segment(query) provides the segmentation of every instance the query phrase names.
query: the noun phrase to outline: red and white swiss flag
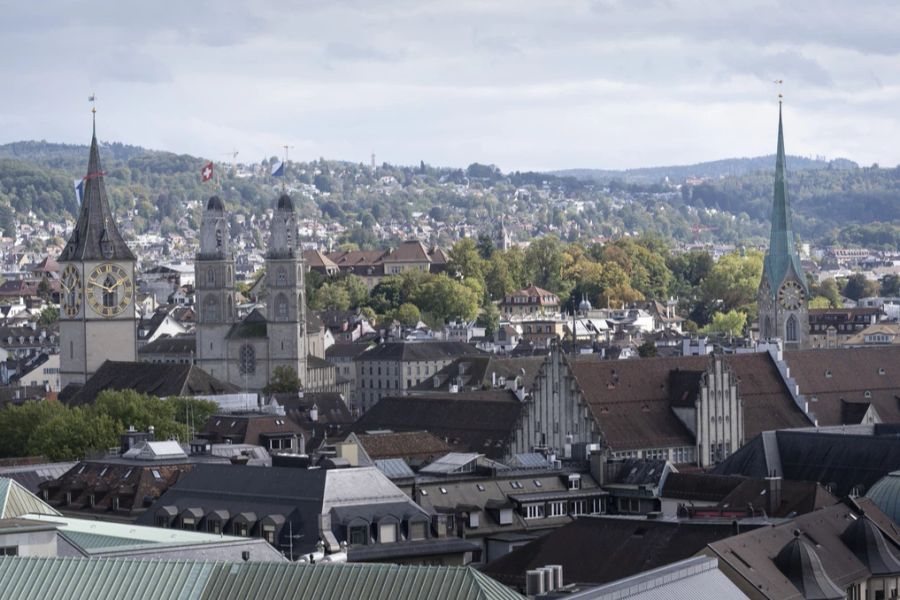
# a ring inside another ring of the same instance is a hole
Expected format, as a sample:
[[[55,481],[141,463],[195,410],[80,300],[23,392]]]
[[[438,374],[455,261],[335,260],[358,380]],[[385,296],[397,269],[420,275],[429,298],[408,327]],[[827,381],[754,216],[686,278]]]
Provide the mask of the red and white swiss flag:
[[[213,163],[209,161],[203,168],[201,172],[202,181],[205,182],[209,180],[213,177]]]

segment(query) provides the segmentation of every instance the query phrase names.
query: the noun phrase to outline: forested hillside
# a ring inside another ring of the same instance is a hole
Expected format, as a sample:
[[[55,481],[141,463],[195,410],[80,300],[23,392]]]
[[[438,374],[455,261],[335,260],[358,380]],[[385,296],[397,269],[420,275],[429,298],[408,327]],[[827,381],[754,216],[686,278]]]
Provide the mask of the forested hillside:
[[[335,161],[290,162],[285,176],[302,216],[326,222],[337,222],[349,228],[345,240],[366,247],[385,244],[373,234],[375,224],[410,223],[423,214],[436,223],[489,227],[503,216],[522,240],[552,232],[566,240],[651,232],[676,241],[715,241],[737,244],[760,244],[767,235],[773,180],[774,157],[717,161],[689,167],[664,167],[640,170],[641,178],[628,176],[577,178],[578,170],[559,174],[503,172],[491,165],[473,164],[464,169],[382,164],[373,170],[366,165]],[[201,200],[216,190],[235,213],[259,214],[270,205],[281,183],[267,175],[275,157],[250,166],[216,165],[220,187],[201,183],[199,173],[206,159],[110,143],[102,145],[101,151],[108,192],[115,209],[134,224],[135,231],[177,231],[179,218],[196,219],[186,208],[189,201]],[[900,168],[858,167],[848,161],[821,162],[789,156],[789,181],[797,234],[808,241],[890,247],[900,246]],[[72,183],[85,174],[88,147],[31,141],[0,145],[0,228],[9,234],[16,214],[56,220],[74,215],[77,207]],[[692,178],[702,172],[708,175],[700,182]],[[662,173],[669,174],[669,182],[663,184]],[[712,176],[730,171],[741,174]]]

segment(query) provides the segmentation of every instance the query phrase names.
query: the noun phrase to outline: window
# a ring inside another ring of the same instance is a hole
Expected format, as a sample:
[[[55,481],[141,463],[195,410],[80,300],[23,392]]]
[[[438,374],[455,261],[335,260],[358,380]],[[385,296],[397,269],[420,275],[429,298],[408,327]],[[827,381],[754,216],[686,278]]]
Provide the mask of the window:
[[[640,504],[639,499],[633,498],[618,498],[618,504],[619,512],[624,513],[636,513],[640,512]]]
[[[154,469],[153,471],[152,469],[152,474],[154,478],[154,479],[158,480],[162,479],[161,475],[159,471]]]
[[[207,283],[212,287],[215,283],[215,275],[214,271],[211,267],[207,269]]]
[[[286,273],[284,267],[278,269],[277,276],[277,286],[286,286]]]
[[[215,534],[221,534],[221,522],[215,518],[211,520],[207,520],[207,532]]]
[[[535,519],[544,517],[544,504],[528,504],[524,505],[525,511],[525,519]]]
[[[0,547],[0,556],[18,556],[19,552],[19,548],[16,544],[16,546],[10,546]]]
[[[797,321],[793,314],[787,320],[785,328],[786,332],[785,336],[787,341],[792,342],[797,341]]]
[[[409,540],[421,540],[425,539],[425,523],[421,521],[416,522],[409,523]]]
[[[587,514],[587,500],[575,500],[571,502],[571,514],[575,516]]]
[[[566,512],[565,507],[566,503],[563,501],[555,501],[549,503],[549,517],[554,517],[565,516]]]
[[[356,526],[350,527],[349,534],[349,545],[364,545],[368,543],[368,526],[362,525],[360,526]]]
[[[469,515],[468,522],[468,528],[476,528],[480,526],[480,512],[476,511],[472,511]]]
[[[279,294],[276,299],[276,304],[275,308],[276,316],[281,319],[285,319],[288,318],[288,302],[286,296],[283,294]]]
[[[379,543],[393,543],[397,541],[397,537],[396,524],[392,523],[388,523],[379,525]]]
[[[581,480],[579,475],[570,475],[568,481],[568,490],[576,490],[581,489]]]
[[[233,533],[238,536],[244,537],[248,537],[249,531],[248,524],[245,522],[235,522],[232,527],[233,527]]]
[[[240,348],[239,363],[239,369],[241,374],[246,375],[250,375],[255,374],[256,364],[255,348],[251,345],[245,344]]]
[[[476,484],[476,489],[481,492],[484,492],[485,490],[485,486],[482,484]]]
[[[168,527],[168,516],[164,514],[156,515],[155,522],[156,527]]]
[[[263,538],[270,544],[275,545],[275,530],[274,525],[263,525]]]

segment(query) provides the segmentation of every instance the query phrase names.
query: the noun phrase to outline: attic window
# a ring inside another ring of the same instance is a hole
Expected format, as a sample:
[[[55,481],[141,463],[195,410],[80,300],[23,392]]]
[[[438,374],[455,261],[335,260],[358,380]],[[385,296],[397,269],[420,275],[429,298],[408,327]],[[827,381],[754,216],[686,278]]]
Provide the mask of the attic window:
[[[86,468],[87,465],[85,465],[83,464],[80,469],[79,468],[78,474],[82,474]]]
[[[882,367],[878,369],[878,374],[881,375],[885,375],[885,369]]]
[[[99,474],[100,477],[104,476],[108,469],[108,467],[103,467],[100,473]]]
[[[540,488],[542,487],[542,485],[541,481],[537,480],[533,480],[535,487]]]
[[[221,420],[217,420],[215,424],[217,426],[219,426],[221,424]]]
[[[428,491],[426,489],[422,489],[421,491],[421,495],[424,496],[428,496]]]
[[[867,390],[864,393],[864,397],[868,399],[872,397],[871,391]]]
[[[447,489],[443,487],[439,487],[440,491],[443,494],[447,494]]]
[[[123,479],[127,479],[130,475],[131,474],[133,469],[129,468],[125,473],[123,476]]]
[[[158,480],[161,479],[162,479],[161,475],[159,471],[154,469],[152,472],[153,477]]]
[[[829,369],[828,368],[825,372],[825,377],[827,378],[831,378],[832,376],[832,371]]]
[[[235,427],[236,423],[236,421],[232,421],[230,425],[231,428]]]
[[[476,489],[477,487],[478,491],[483,492],[485,491],[485,486],[482,484],[476,484]]]

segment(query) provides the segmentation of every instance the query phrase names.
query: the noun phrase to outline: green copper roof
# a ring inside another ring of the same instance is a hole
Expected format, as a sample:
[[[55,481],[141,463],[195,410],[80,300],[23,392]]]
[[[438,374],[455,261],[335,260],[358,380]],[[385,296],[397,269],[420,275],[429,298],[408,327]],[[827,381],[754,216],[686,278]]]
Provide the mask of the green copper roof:
[[[771,292],[773,296],[788,274],[792,269],[808,292],[808,287],[796,248],[792,226],[788,190],[781,107],[779,102],[779,114],[774,195],[769,248],[765,258],[764,273],[768,279]]]
[[[0,477],[0,519],[17,518],[29,513],[34,513],[48,515],[57,515],[61,514],[15,481],[9,478]]]
[[[0,589],[5,597],[23,600],[67,597],[95,600],[127,598],[131,600],[199,600],[227,598],[278,600],[305,598],[320,600],[372,600],[388,598],[395,600],[416,600],[423,598],[438,600],[524,600],[523,596],[469,567],[433,567],[366,563],[302,565],[297,563],[276,563],[254,562],[243,563],[199,562],[184,560],[93,559],[30,557],[8,557],[0,560]]]

